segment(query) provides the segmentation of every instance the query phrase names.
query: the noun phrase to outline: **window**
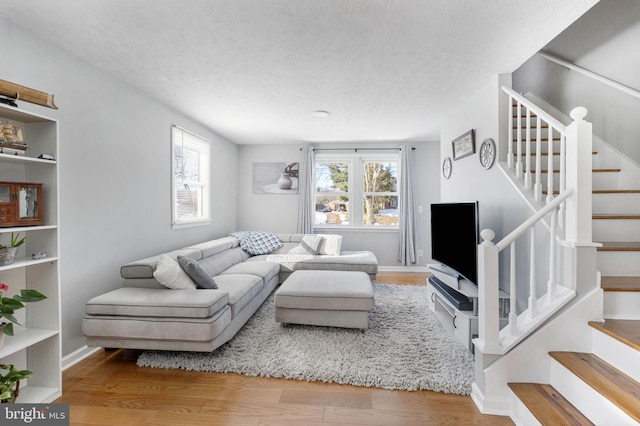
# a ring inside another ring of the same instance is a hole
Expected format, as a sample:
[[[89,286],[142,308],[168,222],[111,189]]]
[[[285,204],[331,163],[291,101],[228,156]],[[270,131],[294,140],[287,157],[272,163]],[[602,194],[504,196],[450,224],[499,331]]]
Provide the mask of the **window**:
[[[172,126],[172,227],[178,227],[204,224],[210,222],[210,190],[209,181],[210,159],[210,142],[177,126]]]
[[[381,156],[333,156],[317,155],[315,163],[315,226],[398,227],[398,155],[387,155]]]

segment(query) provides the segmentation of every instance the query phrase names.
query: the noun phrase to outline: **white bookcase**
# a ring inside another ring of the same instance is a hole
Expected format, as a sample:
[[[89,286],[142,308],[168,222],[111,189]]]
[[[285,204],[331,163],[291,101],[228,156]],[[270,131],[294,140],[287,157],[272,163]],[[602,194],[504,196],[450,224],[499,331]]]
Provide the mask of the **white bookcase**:
[[[4,346],[0,350],[0,364],[14,364],[17,368],[30,370],[33,374],[31,378],[21,381],[18,403],[43,403],[50,402],[61,396],[61,319],[60,296],[59,245],[58,137],[59,133],[57,120],[0,103],[0,123],[12,122],[22,129],[23,138],[30,148],[25,154],[0,153],[0,181],[44,183],[42,201],[44,226],[0,227],[0,243],[7,245],[12,232],[26,234],[26,243],[19,249],[14,263],[0,267],[0,282],[7,284],[10,290],[2,296],[11,296],[26,288],[38,290],[48,297],[44,301],[25,303],[26,307],[15,312],[22,327],[14,326],[14,336],[5,336]],[[45,252],[47,257],[36,260],[31,259],[34,252]],[[54,155],[55,160],[45,160],[37,158],[42,153]]]

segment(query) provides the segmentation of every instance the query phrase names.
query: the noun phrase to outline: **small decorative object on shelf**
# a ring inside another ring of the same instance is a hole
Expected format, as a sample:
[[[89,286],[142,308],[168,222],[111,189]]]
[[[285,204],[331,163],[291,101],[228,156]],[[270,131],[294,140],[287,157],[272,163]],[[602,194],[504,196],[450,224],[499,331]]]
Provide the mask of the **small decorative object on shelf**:
[[[20,325],[17,319],[14,315],[15,311],[25,307],[24,303],[41,301],[48,298],[37,290],[29,289],[20,289],[20,295],[15,295],[11,298],[7,297],[2,297],[2,293],[0,291],[0,318],[8,320],[10,322],[2,322],[2,331],[5,335],[14,336],[13,323]],[[0,290],[5,292],[9,290],[9,286],[0,282]]]
[[[0,364],[0,370],[4,370],[4,374],[0,372],[0,403],[15,403],[16,400],[19,394],[20,380],[30,377],[33,373],[28,370],[17,370],[14,365],[8,365]]]
[[[3,103],[16,107],[17,105],[13,100],[20,100],[54,109],[58,109],[54,102],[54,95],[53,95],[24,86],[3,80],[0,80],[0,96],[2,96]]]
[[[4,153],[18,155],[18,153],[24,154],[29,147],[23,140],[22,131],[18,126],[13,123],[8,121],[8,122],[1,124],[0,141],[0,153]]]
[[[39,226],[44,225],[42,199],[43,201],[42,190],[43,184],[39,183],[7,182],[0,182],[0,227],[29,226]]]
[[[26,236],[21,238],[20,237],[20,232],[16,235],[12,232],[10,246],[7,246],[0,244],[0,266],[4,266],[13,263],[17,249],[26,242]]]
[[[35,252],[32,254],[32,258],[33,260],[37,260],[41,259],[46,258],[46,253],[44,252]]]

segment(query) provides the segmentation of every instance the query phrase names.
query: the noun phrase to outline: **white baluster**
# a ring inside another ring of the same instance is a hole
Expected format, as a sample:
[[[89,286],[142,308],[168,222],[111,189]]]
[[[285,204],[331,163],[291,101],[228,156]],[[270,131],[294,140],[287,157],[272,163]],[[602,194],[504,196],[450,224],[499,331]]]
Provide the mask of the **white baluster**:
[[[515,240],[510,246],[510,302],[509,325],[511,333],[516,334],[518,326],[517,321],[516,305],[517,297],[516,291],[517,287],[516,276],[517,276],[516,269],[516,251]]]
[[[508,126],[509,130],[508,145],[507,164],[510,169],[514,167],[514,158],[513,143],[514,139],[513,132],[514,134],[513,119],[513,97],[509,95],[509,113],[508,122],[509,122]]]
[[[524,184],[526,189],[532,189],[531,159],[531,112],[527,107],[526,114],[526,150],[525,167]]]
[[[537,117],[536,138],[536,166],[534,190],[534,196],[537,201],[542,201],[542,178],[541,165],[542,159],[541,136],[542,130],[541,123],[542,121],[540,117]]]
[[[560,194],[566,190],[566,137],[563,133],[560,138],[560,163],[559,167],[560,171],[559,182],[559,188]],[[558,218],[558,222],[560,229],[564,229],[566,203],[562,203],[559,207]]]
[[[547,134],[548,134],[547,152],[548,156],[547,167],[547,193],[546,202],[548,203],[552,201],[554,197],[553,194],[554,183],[553,174],[553,126],[549,125]]]
[[[535,225],[530,228],[530,272],[529,287],[530,285],[529,293],[528,306],[530,318],[532,319],[536,317],[538,309],[537,308],[536,281],[536,238],[535,229],[536,231]]]
[[[549,277],[547,285],[548,298],[548,302],[551,303],[555,300],[556,296],[556,290],[557,288],[555,279],[556,261],[556,254],[557,212],[557,208],[551,212],[550,244],[549,251]]]
[[[517,121],[516,125],[517,127],[516,131],[517,133],[516,138],[517,142],[517,146],[516,153],[517,151],[516,170],[516,178],[521,179],[523,174],[522,153],[522,139],[521,130],[522,125],[521,120],[521,105],[519,101],[517,103],[517,113],[516,117]]]

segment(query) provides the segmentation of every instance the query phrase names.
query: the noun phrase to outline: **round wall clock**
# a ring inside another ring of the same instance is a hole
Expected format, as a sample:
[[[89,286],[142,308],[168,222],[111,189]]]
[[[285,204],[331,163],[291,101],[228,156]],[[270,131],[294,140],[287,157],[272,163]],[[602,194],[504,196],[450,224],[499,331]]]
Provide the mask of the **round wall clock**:
[[[483,141],[480,147],[479,152],[479,159],[482,166],[486,169],[491,168],[494,163],[496,156],[496,148],[495,143],[492,139],[488,138]]]
[[[443,176],[447,179],[449,179],[451,175],[452,169],[452,161],[450,157],[446,157],[443,162],[442,167]]]

